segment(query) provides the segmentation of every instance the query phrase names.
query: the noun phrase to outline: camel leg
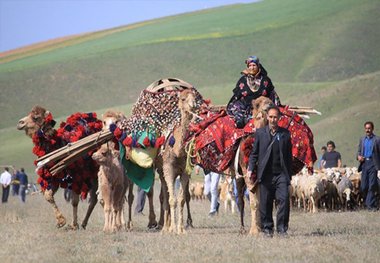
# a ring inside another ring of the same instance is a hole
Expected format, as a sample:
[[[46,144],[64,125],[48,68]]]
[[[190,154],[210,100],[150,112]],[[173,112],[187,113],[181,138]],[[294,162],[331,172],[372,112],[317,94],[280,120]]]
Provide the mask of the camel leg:
[[[112,192],[109,186],[104,184],[105,185],[101,185],[100,190],[102,193],[103,203],[104,217],[104,225],[103,230],[104,232],[108,232],[111,231],[112,217],[111,196]]]
[[[232,199],[235,197],[232,197],[231,204],[231,210],[232,214],[235,214],[235,203],[236,205],[235,200]]]
[[[161,211],[159,226],[162,226],[162,230],[161,233],[164,233],[169,231],[170,223],[170,213],[168,189],[166,182],[166,180],[162,177],[164,176],[160,176],[161,182],[161,191],[160,195]]]
[[[176,209],[176,202],[174,190],[174,182],[175,178],[172,176],[166,176],[165,179],[167,185],[168,191],[168,199],[170,210],[170,221],[169,232],[171,233],[175,231],[176,229],[175,213]]]
[[[249,233],[251,235],[257,236],[261,227],[260,224],[259,202],[259,189],[258,186],[256,190],[253,194],[250,190],[249,193],[250,200],[251,218],[251,227]]]
[[[185,203],[186,196],[185,192],[186,187],[188,187],[189,183],[189,177],[187,174],[183,174],[180,178],[181,183],[181,187],[178,194],[178,202],[179,206],[178,213],[178,226],[177,228],[178,234],[184,234],[185,232],[183,222],[183,211]]]
[[[113,204],[114,218],[113,231],[118,231],[122,228],[121,215],[125,193],[125,189],[124,185],[116,185],[113,191]]]
[[[189,189],[189,183],[190,181],[188,180],[187,186],[186,186],[184,190],[185,190],[185,195],[187,211],[187,221],[186,228],[190,227],[193,228],[191,213],[190,208],[190,203],[191,197]]]
[[[95,179],[92,182],[92,186],[90,192],[90,198],[86,214],[82,222],[81,227],[84,229],[86,229],[88,222],[89,219],[97,203],[98,199],[98,197],[96,193],[98,188],[98,184]]]
[[[237,190],[238,194],[238,206],[240,214],[240,221],[241,223],[240,234],[246,234],[246,232],[244,224],[244,197],[245,183],[244,178],[237,178],[236,181]]]
[[[67,229],[71,230],[75,230],[79,229],[78,220],[78,209],[79,199],[79,195],[73,192],[72,194],[72,198],[71,202],[73,211],[73,217],[72,224],[67,227]]]
[[[62,227],[66,224],[66,220],[62,213],[60,211],[54,200],[54,195],[57,190],[57,188],[54,189],[46,190],[45,189],[44,194],[45,200],[49,202],[52,205],[56,219],[57,223],[57,228],[61,228]]]
[[[149,218],[148,227],[149,229],[153,229],[157,227],[156,215],[155,215],[153,199],[154,193],[154,183],[147,194],[149,206]]]
[[[132,182],[130,180],[129,184],[128,195],[128,215],[127,230],[132,230],[133,226],[132,219],[132,209],[134,198],[133,190],[134,186]]]

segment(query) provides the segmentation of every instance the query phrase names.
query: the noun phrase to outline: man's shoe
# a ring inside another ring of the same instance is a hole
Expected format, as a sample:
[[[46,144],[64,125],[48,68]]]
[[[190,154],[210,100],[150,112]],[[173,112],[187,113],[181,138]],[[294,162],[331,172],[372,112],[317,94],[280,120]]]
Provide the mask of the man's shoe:
[[[207,215],[210,217],[213,217],[217,215],[217,211],[213,211],[215,212],[211,212]]]
[[[264,229],[263,232],[264,237],[268,238],[272,238],[273,236],[273,231],[272,231],[268,229]]]
[[[287,232],[285,231],[279,231],[278,234],[279,237],[284,238],[288,238],[289,236]]]

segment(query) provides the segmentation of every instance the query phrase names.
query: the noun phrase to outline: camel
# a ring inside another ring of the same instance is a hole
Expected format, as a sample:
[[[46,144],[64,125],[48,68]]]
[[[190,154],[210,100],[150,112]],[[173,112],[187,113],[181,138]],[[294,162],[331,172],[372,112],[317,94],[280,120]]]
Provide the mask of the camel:
[[[106,232],[114,232],[120,230],[125,224],[123,213],[124,196],[129,186],[133,186],[131,182],[124,174],[124,170],[119,159],[119,151],[114,149],[114,142],[109,142],[102,145],[91,157],[100,165],[98,174],[99,186],[99,191],[101,194],[103,202],[102,203],[104,210],[105,221],[103,231]],[[130,227],[130,220],[128,223],[128,227]]]
[[[63,146],[64,142],[57,134],[57,130],[53,128],[55,122],[52,118],[51,113],[41,106],[35,106],[27,116],[19,120],[17,126],[17,130],[24,130],[26,135],[33,139],[34,143],[36,137],[33,136],[39,136],[39,148],[43,149],[44,152],[48,153]],[[55,201],[54,196],[61,184],[62,188],[62,179],[54,177],[48,179],[50,183],[49,187],[43,189],[43,193],[46,200],[51,204],[54,211],[57,223],[57,227],[60,228],[66,224],[66,219],[59,209]],[[89,191],[91,197],[90,200],[86,215],[81,225],[84,230],[86,228],[89,218],[97,202],[96,193],[97,187],[96,176],[92,176],[87,180],[91,180],[91,187]],[[72,205],[73,209],[73,220],[71,225],[69,225],[68,229],[79,229],[78,223],[77,212],[79,200],[79,194],[73,191]],[[96,174],[98,170],[94,166],[92,160],[83,160],[85,166],[92,170],[90,171],[85,171],[91,174],[95,171]],[[84,183],[81,174],[70,174],[72,180],[78,183]],[[33,152],[40,157],[38,152]],[[65,178],[69,175],[66,173]]]
[[[253,183],[251,179],[246,176],[247,172],[247,162],[245,159],[245,151],[239,150],[236,156],[235,166],[236,182],[238,193],[238,205],[240,212],[240,218],[241,226],[240,233],[245,234],[246,232],[244,224],[244,190],[246,186],[249,190],[249,198],[251,213],[251,225],[249,233],[251,235],[257,236],[259,234],[260,224],[259,226],[260,218],[258,209],[259,203],[259,190],[257,186],[257,182]],[[273,105],[273,102],[268,98],[262,96],[258,98],[252,102],[252,115],[254,119],[254,124],[256,129],[263,127],[267,124],[266,114],[266,110],[268,107]],[[239,149],[243,149],[247,143],[252,145],[252,138],[253,137],[249,136],[243,139],[242,139],[239,145]],[[239,170],[236,165],[238,163],[238,168],[242,169],[240,174]]]
[[[128,190],[128,195],[127,199],[128,205],[128,220],[126,226],[126,230],[131,230],[133,226],[132,221],[132,205],[134,200],[133,187],[134,185],[133,183],[126,174],[124,181],[126,188],[125,190]],[[118,123],[126,118],[123,113],[112,110],[108,110],[102,115],[103,123],[103,129],[109,129],[112,124],[116,124]],[[156,216],[154,210],[153,197],[154,191],[152,186],[150,190],[147,194],[149,205],[149,217],[148,228],[151,229],[157,227]],[[103,193],[105,190],[108,194],[111,191],[105,187],[102,180],[103,176],[98,178],[99,182],[99,189],[103,189],[103,191],[99,191],[98,198],[101,205],[103,201]],[[111,197],[107,197],[108,199]]]
[[[162,188],[163,210],[163,221],[162,233],[167,232],[177,232],[179,235],[185,233],[183,222],[183,209],[186,200],[190,199],[189,186],[189,174],[187,174],[185,170],[186,162],[186,155],[185,146],[186,132],[194,116],[192,113],[196,106],[196,95],[192,89],[186,89],[180,92],[178,106],[180,110],[181,118],[180,124],[176,127],[171,135],[173,139],[167,140],[162,151],[157,155],[157,160],[155,164],[160,177]],[[178,194],[178,200],[175,199],[174,188],[175,177],[180,176],[181,188]],[[175,210],[178,203],[179,207],[177,225],[175,219]],[[175,141],[174,145],[170,145],[170,141]],[[188,206],[188,217],[190,211]]]

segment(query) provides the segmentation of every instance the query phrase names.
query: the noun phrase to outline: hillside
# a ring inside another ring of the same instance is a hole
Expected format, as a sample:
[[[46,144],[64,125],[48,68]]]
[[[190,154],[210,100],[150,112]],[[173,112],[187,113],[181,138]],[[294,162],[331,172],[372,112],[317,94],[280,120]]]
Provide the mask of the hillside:
[[[309,122],[315,133],[317,149],[329,139],[334,139],[346,162],[354,164],[352,144],[356,145],[357,137],[362,134],[362,123],[368,119],[375,120],[375,126],[380,126],[380,116],[370,108],[380,99],[379,85],[380,59],[380,33],[377,29],[380,23],[380,2],[373,0],[354,1],[270,0],[257,3],[234,5],[159,19],[112,29],[59,39],[0,55],[0,110],[4,113],[0,125],[0,137],[2,142],[6,141],[0,151],[0,163],[25,159],[25,153],[20,153],[22,147],[30,153],[31,146],[20,133],[13,134],[13,128],[19,118],[23,116],[36,104],[40,104],[51,110],[56,117],[67,116],[75,111],[100,111],[104,108],[122,106],[133,103],[141,90],[157,79],[170,76],[181,78],[195,85],[206,97],[210,97],[217,104],[226,103],[243,67],[245,57],[252,54],[258,55],[274,82],[283,103],[294,105],[310,105],[323,112],[323,116],[312,118]],[[16,143],[20,149],[14,149]]]

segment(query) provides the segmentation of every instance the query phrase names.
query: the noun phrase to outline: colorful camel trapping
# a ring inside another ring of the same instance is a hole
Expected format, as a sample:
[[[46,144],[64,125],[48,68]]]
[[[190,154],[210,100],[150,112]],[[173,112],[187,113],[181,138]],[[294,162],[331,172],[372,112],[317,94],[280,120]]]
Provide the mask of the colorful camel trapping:
[[[191,154],[193,163],[201,165],[204,169],[216,172],[221,173],[230,166],[239,145],[240,139],[250,135],[254,135],[255,130],[254,119],[250,120],[243,129],[237,128],[233,119],[223,111],[222,112],[210,114],[208,117],[198,124],[192,126],[191,130],[195,139],[194,151]],[[292,143],[293,147],[292,151],[293,157],[293,174],[297,173],[305,166],[312,168],[314,163],[317,159],[313,144],[314,142],[313,135],[309,127],[299,115],[290,110],[286,107],[279,107],[282,115],[279,121],[279,126],[286,128],[291,132]],[[242,148],[245,154],[245,159],[247,160],[253,144],[253,138],[246,141]]]

